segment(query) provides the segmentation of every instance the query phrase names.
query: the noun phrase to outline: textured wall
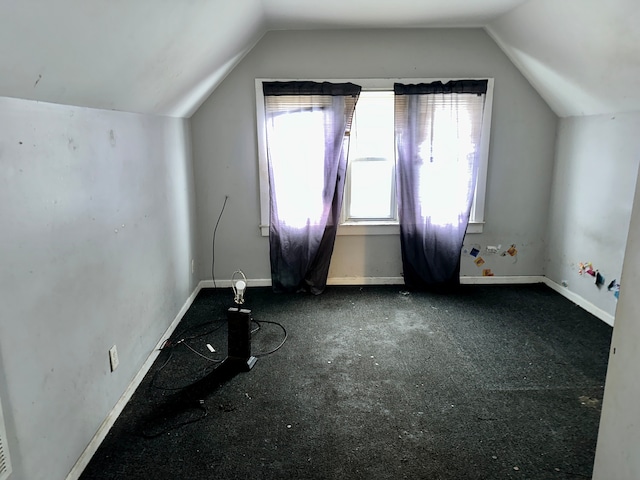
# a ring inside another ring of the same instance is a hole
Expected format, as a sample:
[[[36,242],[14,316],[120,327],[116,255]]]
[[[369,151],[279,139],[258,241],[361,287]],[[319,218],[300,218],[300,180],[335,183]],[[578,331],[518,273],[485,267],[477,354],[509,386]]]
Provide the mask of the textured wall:
[[[550,215],[546,275],[558,284],[566,281],[569,290],[611,315],[615,315],[616,301],[613,290],[608,290],[609,283],[615,280],[619,284],[624,256],[640,155],[640,140],[637,134],[640,128],[640,114],[623,114],[565,118],[560,120]],[[590,261],[604,278],[604,285],[597,287],[592,276],[579,274],[579,265]]]
[[[193,175],[191,166],[188,121],[39,103],[30,101],[0,98],[0,216],[2,220],[0,286],[0,356],[2,368],[0,390],[9,431],[9,448],[13,462],[14,480],[45,480],[65,477],[195,287],[189,264],[193,254]],[[110,373],[108,349],[116,343],[121,364],[115,372]]]

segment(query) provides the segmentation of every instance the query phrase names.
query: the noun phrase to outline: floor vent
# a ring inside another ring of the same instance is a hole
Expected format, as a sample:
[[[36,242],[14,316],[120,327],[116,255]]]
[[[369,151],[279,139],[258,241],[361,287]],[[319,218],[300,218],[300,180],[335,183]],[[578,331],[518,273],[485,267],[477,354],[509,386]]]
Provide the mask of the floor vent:
[[[8,449],[6,432],[2,407],[1,400],[0,402],[0,480],[7,480],[12,472]]]

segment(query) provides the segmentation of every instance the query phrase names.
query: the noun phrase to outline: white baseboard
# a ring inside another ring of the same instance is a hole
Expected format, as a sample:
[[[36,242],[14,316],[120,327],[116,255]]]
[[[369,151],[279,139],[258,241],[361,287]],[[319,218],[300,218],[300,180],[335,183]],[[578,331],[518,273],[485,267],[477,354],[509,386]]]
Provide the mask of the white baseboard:
[[[542,283],[544,280],[542,276],[463,276],[459,278],[461,284],[521,284]],[[327,285],[404,285],[404,277],[335,277],[328,279]]]
[[[327,279],[327,285],[385,285],[404,284],[404,279],[401,277],[332,277]],[[247,284],[249,288],[253,286],[262,287],[273,285],[271,279],[252,279],[247,279]],[[215,288],[231,288],[231,282],[230,278],[225,280],[216,280],[215,284]],[[207,280],[200,282],[202,288],[214,288],[214,282],[211,280]]]
[[[150,369],[160,352],[160,349],[164,343],[171,335],[180,322],[182,318],[189,309],[202,287],[202,282],[200,282],[186,301],[170,325],[156,345],[136,375],[129,384],[124,392],[98,429],[96,433],[75,464],[66,478],[66,480],[77,480],[80,476],[103,441],[126,405]]]
[[[199,286],[201,289],[204,288],[231,288],[231,279],[224,279],[222,280],[215,280],[215,286],[213,280],[206,280],[200,281]],[[258,287],[271,286],[271,279],[255,279],[247,278],[247,287]]]
[[[481,285],[494,284],[527,284],[544,283],[544,276],[460,276],[460,284],[477,284]]]
[[[327,285],[331,285],[335,286],[340,285],[401,285],[405,283],[403,277],[334,277],[332,278],[328,278]]]
[[[459,281],[463,284],[521,284],[544,283],[546,277],[540,276],[462,276]],[[330,277],[327,281],[327,285],[337,286],[344,285],[404,285],[404,278],[400,276],[396,277]],[[262,287],[267,286],[271,286],[271,279],[247,279],[248,287],[255,286]],[[231,279],[224,280],[216,280],[215,284],[215,288],[231,288]],[[201,288],[214,288],[214,284],[212,280],[200,281]]]
[[[586,311],[613,327],[615,317],[596,306],[579,295],[560,285],[546,277],[544,277],[544,283],[548,286]]]

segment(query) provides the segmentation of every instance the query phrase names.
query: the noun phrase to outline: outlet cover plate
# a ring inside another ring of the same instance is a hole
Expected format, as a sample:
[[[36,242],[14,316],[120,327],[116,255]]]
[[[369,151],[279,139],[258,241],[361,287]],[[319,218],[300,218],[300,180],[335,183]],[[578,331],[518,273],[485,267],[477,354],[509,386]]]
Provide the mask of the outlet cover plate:
[[[115,371],[119,364],[119,360],[116,345],[113,345],[110,349],[109,351],[109,355],[111,371]]]

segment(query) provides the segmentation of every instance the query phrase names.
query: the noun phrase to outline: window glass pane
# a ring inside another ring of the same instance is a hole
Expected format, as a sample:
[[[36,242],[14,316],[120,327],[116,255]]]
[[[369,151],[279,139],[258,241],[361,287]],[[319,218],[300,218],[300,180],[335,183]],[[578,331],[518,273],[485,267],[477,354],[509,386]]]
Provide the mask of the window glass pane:
[[[395,183],[394,102],[393,91],[370,91],[362,92],[356,105],[349,152],[349,179],[347,185],[346,220],[395,219]]]
[[[354,116],[354,122],[355,132],[352,131],[351,139],[350,154],[352,158],[382,157],[393,158],[394,154],[394,97],[393,92],[362,92],[358,100]]]
[[[298,228],[308,224],[317,224],[323,212],[324,166],[324,116],[322,111],[304,111],[281,115],[276,115],[272,117],[267,129],[273,179],[272,192],[277,192],[279,209],[278,214],[285,224]]]
[[[419,147],[419,155],[423,164],[419,167],[418,190],[420,210],[422,218],[430,218],[431,223],[438,225],[457,224],[472,198],[475,187],[475,177],[473,167],[477,153],[476,149],[478,145],[484,98],[477,95],[458,94],[435,97],[429,104],[427,114],[430,133]]]
[[[348,217],[356,219],[373,218],[380,219],[393,218],[394,214],[391,210],[392,203],[390,200],[393,194],[393,163],[385,160],[372,159],[355,161],[351,167],[351,192]]]

